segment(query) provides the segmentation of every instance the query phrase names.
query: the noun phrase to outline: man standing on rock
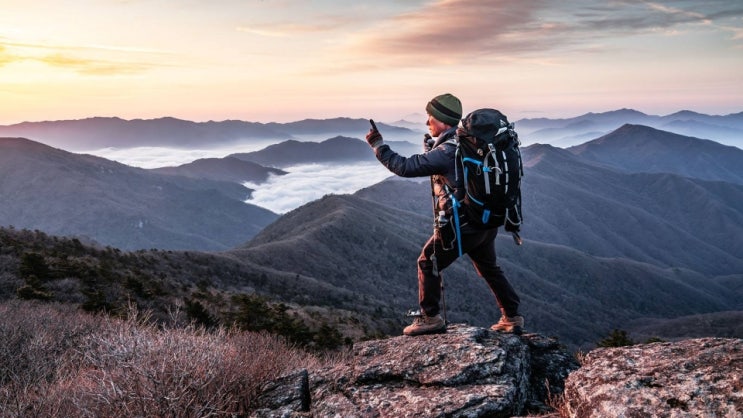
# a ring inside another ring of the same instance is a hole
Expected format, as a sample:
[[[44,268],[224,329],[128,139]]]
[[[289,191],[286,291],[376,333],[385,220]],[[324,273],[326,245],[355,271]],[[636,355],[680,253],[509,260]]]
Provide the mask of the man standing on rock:
[[[424,145],[425,152],[407,157],[401,156],[384,143],[382,136],[374,126],[366,136],[366,140],[373,149],[378,160],[394,174],[404,177],[421,177],[430,176],[435,200],[434,206],[438,214],[442,212],[448,225],[453,225],[451,193],[459,202],[464,197],[464,188],[462,176],[456,176],[457,170],[461,173],[462,168],[456,157],[457,140],[456,129],[462,116],[462,105],[457,97],[447,93],[435,97],[425,106],[428,117],[426,124],[432,138],[427,138]],[[446,332],[446,323],[440,314],[441,287],[442,279],[439,273],[459,257],[459,245],[449,245],[457,239],[446,233],[454,228],[440,228],[426,242],[417,260],[420,314],[413,323],[404,329],[403,334],[411,336]],[[468,225],[467,219],[460,214],[459,224],[461,252],[469,256],[480,276],[484,278],[494,295],[502,313],[501,319],[490,329],[521,334],[525,321],[518,311],[520,299],[496,262],[495,239],[498,229],[476,229]]]

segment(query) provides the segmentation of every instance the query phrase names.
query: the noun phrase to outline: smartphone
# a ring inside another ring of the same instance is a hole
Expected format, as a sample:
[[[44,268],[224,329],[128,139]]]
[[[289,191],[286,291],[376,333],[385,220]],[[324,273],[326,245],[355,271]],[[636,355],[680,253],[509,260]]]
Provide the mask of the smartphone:
[[[371,123],[372,128],[374,131],[378,131],[377,127],[373,119],[369,119],[370,125]]]

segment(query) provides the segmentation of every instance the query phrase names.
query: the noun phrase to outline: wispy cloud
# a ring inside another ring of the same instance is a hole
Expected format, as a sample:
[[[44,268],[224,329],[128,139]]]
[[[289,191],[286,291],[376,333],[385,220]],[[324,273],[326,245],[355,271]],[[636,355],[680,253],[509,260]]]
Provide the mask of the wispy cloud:
[[[326,17],[311,23],[281,22],[273,23],[242,25],[237,27],[237,31],[265,37],[292,37],[305,35],[315,33],[319,33],[337,30],[344,25],[348,21],[340,17]]]
[[[8,52],[6,47],[1,44],[0,45],[0,67],[6,64],[13,62],[17,59],[14,55]]]
[[[349,49],[380,57],[385,57],[398,63],[400,58],[409,63],[451,63],[465,59],[473,53],[477,55],[497,51],[504,46],[508,49],[515,49],[521,42],[514,35],[524,30],[524,26],[533,21],[533,13],[542,1],[526,2],[515,2],[499,1],[483,2],[475,0],[442,0],[429,4],[418,10],[401,14],[371,29],[356,35],[350,42]],[[530,30],[540,30],[538,26]]]
[[[95,45],[76,46],[72,45],[54,45],[39,43],[15,42],[0,38],[0,66],[23,61],[39,62],[54,68],[70,69],[81,74],[92,75],[112,75],[140,73],[161,65],[153,61],[142,60],[141,57],[145,55],[164,55],[164,52],[151,49],[115,46]]]
[[[154,66],[152,64],[129,62],[120,62],[79,58],[58,54],[54,54],[36,59],[52,67],[71,69],[81,74],[94,75],[115,75],[141,73]]]
[[[568,49],[590,51],[586,46],[617,35],[627,36],[678,28],[685,24],[713,25],[719,19],[743,16],[743,6],[721,1],[680,0],[661,3],[640,1],[614,1],[598,5],[590,1],[579,1],[566,4],[541,0],[519,2],[503,0],[484,2],[477,0],[440,0],[427,4],[418,10],[398,15],[351,37],[345,48],[360,59],[373,57],[373,64],[380,68],[405,65],[415,67],[434,64],[459,64],[477,60],[527,57],[546,52]],[[732,28],[734,40],[739,36],[739,28]],[[715,26],[719,30],[731,31],[731,27]]]

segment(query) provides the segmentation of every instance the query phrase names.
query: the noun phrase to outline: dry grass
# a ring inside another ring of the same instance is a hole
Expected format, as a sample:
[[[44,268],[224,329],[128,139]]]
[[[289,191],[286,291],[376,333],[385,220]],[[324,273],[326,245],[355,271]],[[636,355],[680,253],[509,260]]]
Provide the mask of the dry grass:
[[[195,327],[157,327],[133,311],[127,320],[83,314],[64,307],[13,302],[0,305],[0,401],[0,417],[76,416],[81,417],[116,416],[163,416],[196,417],[246,415],[251,409],[251,404],[265,383],[299,367],[308,368],[319,365],[319,359],[289,346],[274,336],[221,329],[209,332]]]
[[[546,402],[548,407],[550,407],[553,411],[550,415],[556,418],[568,418],[571,416],[569,411],[568,406],[563,394],[557,395],[550,394]]]

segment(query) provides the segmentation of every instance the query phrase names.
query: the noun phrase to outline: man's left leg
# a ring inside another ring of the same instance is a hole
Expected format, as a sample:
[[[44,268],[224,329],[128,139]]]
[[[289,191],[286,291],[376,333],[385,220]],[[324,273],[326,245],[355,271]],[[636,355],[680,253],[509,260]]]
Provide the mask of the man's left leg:
[[[484,278],[494,295],[502,313],[501,320],[490,328],[498,331],[511,332],[520,334],[524,325],[524,320],[519,312],[520,298],[513,288],[500,267],[498,266],[495,245],[495,236],[498,234],[496,229],[482,232],[482,241],[480,245],[473,248],[468,253],[479,275]]]

